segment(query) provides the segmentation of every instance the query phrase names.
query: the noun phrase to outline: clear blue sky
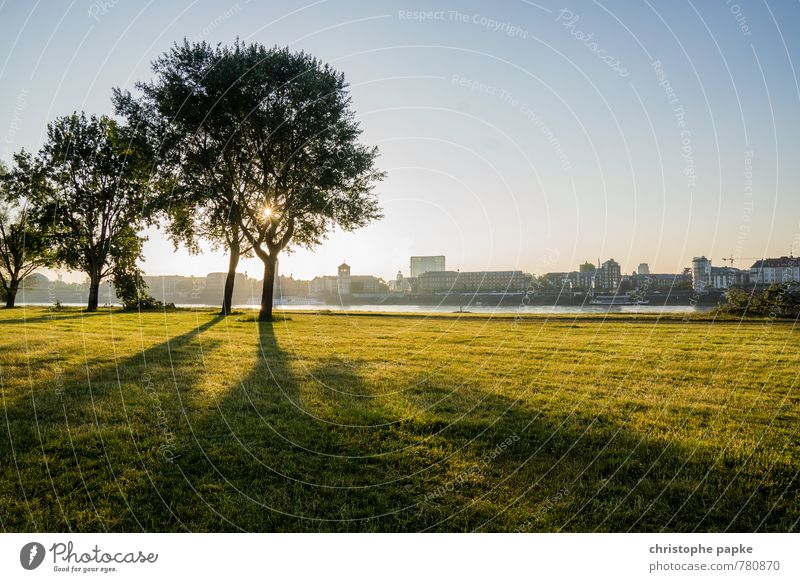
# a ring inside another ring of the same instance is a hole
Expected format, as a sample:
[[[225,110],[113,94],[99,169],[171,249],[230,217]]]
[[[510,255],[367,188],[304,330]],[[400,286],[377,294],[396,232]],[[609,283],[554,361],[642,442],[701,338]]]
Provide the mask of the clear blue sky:
[[[450,269],[520,269],[536,272],[573,269],[585,259],[616,257],[627,273],[646,261],[654,272],[675,272],[688,265],[693,255],[754,257],[800,253],[800,94],[795,66],[800,65],[800,2],[575,1],[569,4],[510,0],[502,2],[401,2],[326,0],[297,2],[138,2],[131,0],[49,2],[0,0],[0,157],[7,161],[15,149],[39,147],[48,120],[78,110],[109,114],[111,87],[129,88],[150,75],[150,62],[180,38],[228,43],[237,38],[305,50],[337,66],[348,78],[366,142],[379,144],[388,177],[379,189],[386,219],[356,233],[336,233],[313,253],[300,251],[282,259],[281,272],[301,277],[335,273],[336,264],[346,259],[355,273],[394,276],[412,254],[446,254]],[[150,274],[203,274],[226,269],[224,254],[187,255],[151,231],[144,268]],[[261,264],[248,260],[240,268],[258,277]]]

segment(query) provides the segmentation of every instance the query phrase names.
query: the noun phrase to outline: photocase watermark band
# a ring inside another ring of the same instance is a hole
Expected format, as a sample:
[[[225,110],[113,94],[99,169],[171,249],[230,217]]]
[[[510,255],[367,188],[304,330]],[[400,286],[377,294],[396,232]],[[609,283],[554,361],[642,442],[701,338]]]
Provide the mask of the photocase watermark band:
[[[630,71],[624,67],[619,59],[607,53],[605,49],[601,47],[595,39],[594,33],[587,33],[576,27],[581,16],[564,7],[557,14],[555,21],[563,26],[574,38],[583,43],[585,47],[595,54],[599,60],[608,66],[620,76],[624,78],[630,76]]]

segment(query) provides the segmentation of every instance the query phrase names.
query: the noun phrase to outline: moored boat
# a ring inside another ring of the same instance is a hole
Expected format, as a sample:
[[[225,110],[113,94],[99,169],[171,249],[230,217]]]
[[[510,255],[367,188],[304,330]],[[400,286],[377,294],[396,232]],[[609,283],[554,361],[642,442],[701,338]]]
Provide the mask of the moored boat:
[[[619,305],[645,305],[649,303],[649,301],[639,297],[634,297],[627,295],[597,295],[590,300],[590,304],[595,305],[610,305],[614,306]]]

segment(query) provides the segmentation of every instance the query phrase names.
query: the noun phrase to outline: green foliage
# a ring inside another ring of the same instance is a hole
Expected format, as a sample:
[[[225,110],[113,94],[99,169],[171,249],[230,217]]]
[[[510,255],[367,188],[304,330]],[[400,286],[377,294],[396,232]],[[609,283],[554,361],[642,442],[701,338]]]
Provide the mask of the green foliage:
[[[160,307],[162,303],[153,298],[147,291],[147,286],[143,278],[144,272],[137,266],[137,260],[142,259],[141,250],[143,241],[132,228],[121,229],[119,236],[115,238],[111,253],[115,258],[112,269],[111,275],[117,297],[121,301],[124,310],[149,309]]]
[[[354,230],[382,216],[372,188],[385,175],[376,168],[377,149],[359,143],[360,132],[343,74],[307,54],[238,41],[231,47],[184,41],[154,62],[155,81],[139,84],[140,98],[117,91],[115,97],[116,110],[147,135],[159,153],[159,164],[171,189],[166,202],[172,238],[192,243],[198,235],[215,240],[224,234],[226,244],[244,240],[265,265],[273,264],[280,251],[296,246],[310,248],[320,243],[331,229]]]
[[[9,173],[4,167],[0,168],[0,296],[8,307],[13,307],[17,290],[21,282],[37,268],[52,264],[53,260],[45,224],[36,223],[35,209],[31,208],[30,201],[34,196],[34,190],[40,183],[32,173],[32,168],[27,162],[23,151],[16,157],[22,162]]]
[[[797,319],[800,315],[800,285],[796,282],[773,284],[763,290],[746,290],[738,288],[729,289],[727,293],[727,302],[720,310],[726,313],[759,316],[774,318],[790,318]]]
[[[44,177],[44,187],[36,190],[33,199],[41,214],[40,220],[49,224],[52,231],[51,239],[56,261],[67,268],[87,272],[91,282],[89,310],[97,308],[97,289],[101,280],[122,269],[121,264],[130,264],[130,256],[138,256],[142,241],[135,233],[139,226],[151,222],[153,199],[149,185],[152,156],[146,142],[136,133],[105,116],[96,117],[78,113],[57,119],[48,126],[47,140],[35,161],[29,161]]]

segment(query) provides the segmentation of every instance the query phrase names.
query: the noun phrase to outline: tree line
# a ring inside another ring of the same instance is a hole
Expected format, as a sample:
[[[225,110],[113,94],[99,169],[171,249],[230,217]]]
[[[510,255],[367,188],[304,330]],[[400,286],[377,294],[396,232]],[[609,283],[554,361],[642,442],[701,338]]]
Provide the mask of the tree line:
[[[361,132],[343,74],[306,53],[238,41],[229,46],[182,41],[152,62],[153,79],[135,84],[135,93],[112,89],[114,117],[77,112],[49,123],[43,146],[35,153],[17,151],[10,168],[0,166],[0,283],[7,307],[13,307],[20,282],[38,267],[62,267],[85,273],[89,281],[88,311],[97,311],[100,282],[111,279],[125,305],[140,306],[148,297],[138,262],[143,259],[144,227],[159,225],[176,248],[181,245],[198,254],[202,240],[229,254],[228,271],[222,299],[222,314],[230,314],[237,264],[242,257],[255,256],[265,265],[259,320],[271,320],[276,261],[280,253],[299,247],[314,248],[332,229],[355,230],[382,216],[374,189],[385,174],[377,168],[378,149],[361,143]]]

